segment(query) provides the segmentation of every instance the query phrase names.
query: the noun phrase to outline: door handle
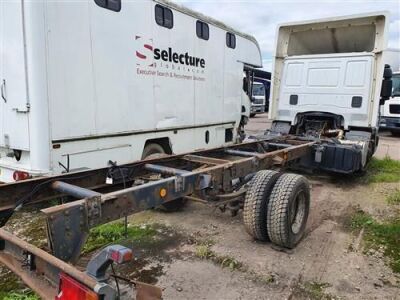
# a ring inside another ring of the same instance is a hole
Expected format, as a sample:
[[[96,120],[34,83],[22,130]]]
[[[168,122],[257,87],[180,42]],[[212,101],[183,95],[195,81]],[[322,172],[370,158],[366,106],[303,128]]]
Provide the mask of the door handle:
[[[4,78],[1,84],[1,96],[4,102],[7,103],[7,100],[5,94],[6,86],[6,82]]]

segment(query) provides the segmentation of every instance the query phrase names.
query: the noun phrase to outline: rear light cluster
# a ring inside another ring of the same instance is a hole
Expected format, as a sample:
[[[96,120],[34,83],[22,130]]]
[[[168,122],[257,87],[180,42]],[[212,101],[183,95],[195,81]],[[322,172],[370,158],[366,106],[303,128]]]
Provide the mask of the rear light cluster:
[[[131,249],[127,248],[121,248],[123,249],[116,250],[112,250],[109,254],[109,258],[113,261],[118,264],[122,264],[131,261],[133,257],[133,253]]]
[[[30,174],[26,172],[22,171],[14,171],[13,175],[13,179],[16,181],[18,181],[25,180],[30,178]]]
[[[87,274],[98,280],[103,280],[106,276],[106,270],[110,264],[114,263],[121,264],[132,260],[133,256],[132,250],[126,247],[119,245],[111,245],[99,252],[89,263],[87,269]],[[56,300],[99,300],[100,296],[95,292],[75,279],[64,273],[60,273],[59,292],[55,299]]]
[[[98,294],[88,288],[74,279],[63,273],[61,273],[60,276],[59,294],[55,298],[55,300],[98,300],[99,298]]]

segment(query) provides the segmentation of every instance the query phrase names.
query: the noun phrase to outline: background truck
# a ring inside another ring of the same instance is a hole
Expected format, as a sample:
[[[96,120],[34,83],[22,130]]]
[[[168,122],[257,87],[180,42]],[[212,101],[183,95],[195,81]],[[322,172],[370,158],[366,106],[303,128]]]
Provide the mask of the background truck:
[[[271,133],[280,135],[291,134],[312,140],[318,141],[311,156],[302,158],[300,162],[300,166],[344,173],[353,173],[363,169],[376,150],[378,143],[379,114],[380,104],[391,96],[391,70],[384,65],[388,30],[388,14],[384,12],[284,24],[278,27],[273,72],[270,117],[273,121]]]
[[[381,107],[380,128],[390,130],[393,135],[400,135],[400,49],[389,49],[384,53],[386,53],[385,60],[386,63],[391,66],[393,72],[392,81],[392,93],[390,99],[386,101]]]
[[[0,181],[7,182],[39,176],[106,166],[110,160],[120,164],[140,159],[156,153],[179,153],[231,144],[238,141],[245,121],[250,114],[250,99],[242,88],[243,72],[249,73],[244,69],[263,66],[258,42],[252,37],[227,26],[220,22],[170,2],[161,0],[133,1],[110,0],[58,1],[15,1],[0,1],[0,77],[1,89],[0,114]]]
[[[251,104],[250,117],[254,117],[257,114],[264,113],[265,111],[266,94],[266,90],[264,84],[261,82],[254,81],[253,83],[252,92]]]
[[[258,113],[268,112],[269,107],[270,85],[271,77],[271,73],[263,70],[258,69],[254,69],[252,75],[253,87],[253,91],[251,99],[251,111],[250,116],[253,117]]]

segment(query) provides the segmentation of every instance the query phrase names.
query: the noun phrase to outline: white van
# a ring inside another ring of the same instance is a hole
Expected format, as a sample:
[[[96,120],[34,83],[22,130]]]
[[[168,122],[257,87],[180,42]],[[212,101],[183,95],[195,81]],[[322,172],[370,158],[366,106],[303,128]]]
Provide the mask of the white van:
[[[0,77],[1,83],[0,116],[0,181],[7,182],[37,176],[106,166],[110,160],[121,164],[140,159],[155,153],[179,153],[231,144],[237,141],[239,132],[250,112],[249,96],[243,91],[243,70],[263,66],[258,43],[253,37],[235,30],[217,21],[165,0],[130,1],[110,0],[48,1],[0,1]]]
[[[388,31],[388,13],[382,12],[284,24],[278,28],[273,71],[270,117],[273,121],[272,132],[283,134],[293,134],[317,141],[313,157],[303,161],[307,167],[314,167],[336,172],[350,173],[363,169],[377,147],[378,141],[379,103],[388,98],[388,91],[390,84],[390,70],[384,71],[384,52],[386,48]]]

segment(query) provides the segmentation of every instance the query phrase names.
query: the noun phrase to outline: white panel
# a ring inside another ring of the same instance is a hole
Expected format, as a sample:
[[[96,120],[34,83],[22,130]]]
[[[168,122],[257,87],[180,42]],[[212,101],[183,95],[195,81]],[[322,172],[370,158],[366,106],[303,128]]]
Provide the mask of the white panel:
[[[154,128],[153,76],[147,75],[141,75],[137,72],[138,67],[147,69],[148,64],[146,60],[139,66],[136,55],[136,51],[145,51],[144,45],[153,43],[151,32],[151,13],[150,9],[151,1],[123,1],[121,12],[115,12],[97,6],[94,1],[90,1],[91,11],[92,44],[96,93],[96,125],[98,134],[106,134]]]
[[[115,161],[119,164],[128,162],[132,160],[132,147],[129,145],[120,145],[107,148],[101,148],[92,150],[80,151],[68,154],[70,159],[70,170],[73,171],[78,169],[87,168],[96,168],[100,166],[107,166],[109,161]],[[68,165],[67,159],[67,155],[63,155],[61,160],[64,165]],[[120,159],[123,158],[123,160]]]
[[[92,135],[96,134],[95,121],[94,87],[92,64],[89,21],[89,11],[87,1],[47,1],[47,8],[48,38],[48,67],[50,111],[52,138],[54,140],[66,138]]]
[[[287,68],[285,84],[287,86],[297,86],[301,85],[303,75],[303,71],[304,63],[288,63]]]
[[[338,84],[339,77],[339,73],[340,69],[338,68],[326,68],[322,67],[320,68],[316,68],[308,69],[308,74],[307,78],[308,78],[307,84],[310,86],[327,87],[336,87]]]
[[[239,100],[242,96],[243,86],[243,64],[238,61],[240,51],[239,40],[237,36],[236,37],[237,44],[235,49],[229,48],[226,45],[226,40],[224,32],[224,37],[221,41],[224,46],[224,82],[223,80],[224,94],[223,121],[233,121],[237,120],[240,116],[241,106],[241,101]]]
[[[194,38],[195,52],[196,56],[204,58],[206,63],[204,70],[200,70],[200,72],[204,71],[204,74],[200,73],[198,76],[204,78],[204,81],[195,81],[195,124],[219,123],[223,118],[223,105],[224,101],[223,94],[224,70],[224,60],[222,59],[224,55],[224,49],[225,33],[224,31],[213,26],[209,25],[210,36],[208,41],[198,38],[195,32],[195,22],[194,20],[192,30]],[[212,51],[210,51],[210,47],[212,47]]]
[[[195,113],[194,106],[194,84],[193,76],[197,70],[202,69],[166,61],[159,60],[155,62],[157,71],[160,76],[155,76],[154,98],[155,106],[156,128],[179,126],[188,126],[193,125],[195,121],[194,114]],[[155,4],[153,1],[151,11],[151,21],[153,32],[154,46],[162,51],[166,51],[170,49],[180,55],[188,53],[188,55],[194,56],[194,41],[196,34],[195,19],[177,11],[173,11],[174,21],[174,27],[171,29],[159,26],[155,21],[154,14],[154,8]],[[206,68],[209,63],[206,62]]]
[[[364,60],[362,61],[354,61],[348,62],[346,66],[345,85],[349,87],[361,87],[364,85],[366,77],[366,73],[367,65],[368,61]]]
[[[0,86],[3,81],[4,77],[3,70],[4,70],[3,61],[4,45],[3,41],[4,41],[3,23],[4,17],[3,18],[4,12],[4,1],[0,1]],[[0,145],[3,145],[4,141],[3,138],[4,136],[3,129],[4,109],[5,111],[4,103],[3,99],[0,99]]]
[[[284,60],[283,78],[286,78],[285,84],[281,86],[278,111],[280,120],[285,120],[294,123],[297,114],[303,112],[318,111],[331,113],[343,116],[345,121],[345,127],[352,126],[368,126],[369,107],[374,57],[370,54],[343,54],[339,55],[311,55],[303,58],[299,57],[292,58]],[[352,98],[355,96],[362,97],[362,107],[352,107]],[[297,105],[290,105],[290,95],[298,95],[298,101]],[[299,64],[303,64],[303,71],[301,74],[296,68]],[[308,78],[299,85],[294,85],[300,82],[299,78]],[[288,85],[287,81],[288,76],[293,76]],[[296,75],[290,74],[293,69]]]
[[[20,113],[16,111],[26,111],[28,100],[25,67],[25,61],[24,42],[21,0],[14,1],[2,1],[3,10],[3,14],[0,20],[3,30],[2,34],[3,42],[3,49],[1,53],[3,62],[2,68],[3,72],[1,82],[5,81],[4,92],[6,99],[2,105],[3,116],[2,120],[3,134],[0,138],[0,145],[8,145],[13,149],[29,150],[29,137],[28,114],[22,112]],[[5,136],[9,137],[6,140]]]

